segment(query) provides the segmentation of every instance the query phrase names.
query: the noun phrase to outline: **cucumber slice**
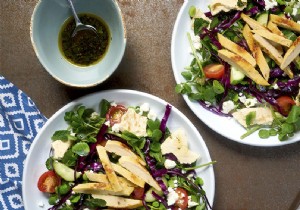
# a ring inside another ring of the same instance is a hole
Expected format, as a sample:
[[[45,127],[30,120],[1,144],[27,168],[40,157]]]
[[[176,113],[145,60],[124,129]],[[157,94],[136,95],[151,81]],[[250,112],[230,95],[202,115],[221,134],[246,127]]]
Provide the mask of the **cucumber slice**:
[[[257,17],[257,21],[262,25],[266,27],[268,22],[269,17],[269,13],[267,12],[265,12],[261,14]]]
[[[145,197],[145,201],[148,202],[152,202],[156,201],[156,198],[152,195],[152,191],[153,191],[157,194],[161,196],[163,195],[163,192],[162,191],[158,191],[156,190],[152,187],[146,192]]]
[[[231,66],[230,79],[230,83],[234,85],[239,83],[244,79],[245,75],[242,71],[235,67]]]
[[[53,167],[56,173],[65,180],[70,182],[75,181],[74,176],[75,171],[64,164],[57,161],[54,161],[53,163]],[[80,172],[76,172],[76,178],[79,178],[81,174]]]

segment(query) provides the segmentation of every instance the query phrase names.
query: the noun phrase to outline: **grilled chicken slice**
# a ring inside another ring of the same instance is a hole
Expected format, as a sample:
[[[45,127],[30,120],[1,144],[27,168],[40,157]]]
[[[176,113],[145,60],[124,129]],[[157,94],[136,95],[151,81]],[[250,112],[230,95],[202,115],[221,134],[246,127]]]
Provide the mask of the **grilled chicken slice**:
[[[299,55],[300,51],[300,37],[298,37],[293,43],[291,47],[290,47],[286,53],[280,66],[280,68],[284,69]]]
[[[113,153],[114,153],[119,156],[130,156],[135,158],[141,165],[145,166],[146,164],[141,158],[131,151],[131,149],[126,145],[121,142],[118,141],[108,140],[105,146],[105,148],[108,152]]]
[[[242,47],[233,42],[222,35],[220,34],[218,34],[218,39],[221,45],[225,48],[231,51],[240,55],[249,63],[253,66],[255,67],[256,66],[256,62],[254,58],[252,57],[250,53],[249,53]]]
[[[275,47],[272,45],[265,39],[259,35],[258,34],[254,34],[253,37],[259,44],[264,52],[269,55],[269,57],[273,59],[277,64],[277,65],[281,66],[282,62],[283,62],[283,58]],[[290,78],[293,78],[293,73],[290,68],[286,68],[282,69]]]
[[[267,30],[267,28],[262,25],[258,22],[247,15],[243,13],[242,12],[241,17],[253,30]]]
[[[243,35],[249,47],[253,54],[253,56],[256,60],[257,64],[259,67],[260,71],[265,79],[267,81],[268,81],[270,72],[270,69],[266,60],[259,45],[256,43],[253,37],[253,35],[249,26],[246,24],[244,27],[243,31]]]
[[[142,201],[140,200],[125,198],[116,196],[104,195],[94,195],[93,193],[92,197],[96,199],[101,199],[106,201],[106,206],[111,207],[109,208],[120,209],[135,209],[139,207],[143,206]]]
[[[122,189],[120,184],[118,180],[118,178],[114,170],[113,169],[110,161],[106,151],[104,147],[100,145],[99,144],[96,148],[100,159],[106,174],[110,183],[112,187],[115,191],[121,191]]]
[[[188,148],[188,140],[185,131],[181,128],[180,128],[176,130],[163,142],[161,146],[161,150],[162,154],[166,154],[171,153],[175,155],[178,160],[181,164],[189,164],[193,163],[199,159],[201,154],[197,154],[192,151]]]
[[[292,41],[274,33],[270,32],[266,30],[252,30],[252,32],[261,36],[267,39],[284,46],[289,47],[292,45]]]
[[[267,25],[267,27],[271,32],[280,36],[284,37],[284,34],[280,30],[276,24],[275,24],[271,21],[269,21]]]
[[[238,110],[232,114],[234,118],[235,119],[243,126],[246,128],[247,127],[248,127],[246,123],[246,116],[251,112],[255,112],[255,117],[251,123],[250,125],[271,125],[273,121],[273,115],[271,109],[266,107],[259,107],[255,108],[245,108]]]
[[[288,29],[300,33],[300,24],[299,24],[292,20],[288,19],[287,18],[272,14],[270,16],[270,21],[272,21],[272,22],[280,27]]]
[[[84,173],[87,177],[89,181],[93,182],[97,182],[102,183],[100,182],[107,183],[109,184],[109,181],[106,175],[107,174],[96,173],[88,171],[85,171]],[[138,186],[134,184],[126,179],[127,178],[122,177],[118,177],[118,179],[121,184],[121,185],[125,185],[131,187],[135,187]]]
[[[224,60],[224,61],[237,68],[242,70],[245,75],[250,78],[256,83],[260,85],[266,86],[270,85],[269,84],[259,73],[253,66],[240,56],[231,52],[227,50],[219,50],[218,53],[219,57]]]
[[[77,193],[92,194],[96,194],[113,195],[128,196],[134,191],[134,187],[130,187],[125,185],[126,184],[120,184],[120,187],[123,189],[120,191],[116,191],[112,188],[110,183],[105,183],[102,182],[98,183],[88,183],[80,184],[76,185],[73,189],[73,191]]]
[[[144,181],[154,188],[159,191],[161,191],[161,189],[157,182],[156,181],[148,171],[133,158],[129,156],[122,156],[119,160],[119,164],[128,170],[132,173],[139,177]]]
[[[144,188],[145,183],[141,178],[134,174],[129,171],[121,166],[117,164],[112,163],[112,166],[115,172],[127,179],[127,180],[140,187]]]

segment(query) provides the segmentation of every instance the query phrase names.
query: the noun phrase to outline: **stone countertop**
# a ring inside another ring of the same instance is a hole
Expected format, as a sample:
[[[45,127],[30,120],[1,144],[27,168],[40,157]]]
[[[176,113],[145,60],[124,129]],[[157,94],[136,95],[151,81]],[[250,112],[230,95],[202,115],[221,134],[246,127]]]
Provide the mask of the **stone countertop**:
[[[31,44],[29,30],[31,15],[37,0],[0,0],[0,74],[17,86],[30,96],[44,115],[49,118],[64,105],[73,100],[90,93],[108,89],[131,89],[146,92],[162,98],[176,107],[186,115],[198,129],[206,143],[211,155],[212,159],[218,161],[214,167],[216,182],[214,209],[243,210],[273,210],[277,209],[291,210],[296,209],[295,205],[300,199],[300,143],[274,148],[257,148],[233,142],[216,133],[200,121],[188,107],[181,95],[174,93],[175,81],[172,70],[170,52],[172,31],[178,12],[184,0],[118,0],[124,16],[127,32],[127,45],[124,57],[116,72],[105,82],[95,87],[86,89],[78,89],[65,86],[56,81],[45,71],[35,55]]]

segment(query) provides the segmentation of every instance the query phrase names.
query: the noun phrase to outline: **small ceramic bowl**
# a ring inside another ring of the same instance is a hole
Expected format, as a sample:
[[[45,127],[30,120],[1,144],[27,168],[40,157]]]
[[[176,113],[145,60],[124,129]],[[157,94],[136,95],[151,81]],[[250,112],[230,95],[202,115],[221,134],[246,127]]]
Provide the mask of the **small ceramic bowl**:
[[[89,13],[98,16],[107,24],[110,31],[111,39],[108,49],[104,57],[96,64],[84,67],[73,64],[66,60],[59,48],[58,39],[60,31],[65,21],[72,16],[71,10],[67,0],[40,0],[37,4],[34,10],[31,21],[31,26],[30,30],[33,47],[38,58],[46,70],[57,80],[66,85],[76,87],[89,87],[97,85],[106,80],[117,68],[124,54],[126,43],[126,32],[121,12],[116,0],[73,0],[74,6],[78,14],[83,13]]]

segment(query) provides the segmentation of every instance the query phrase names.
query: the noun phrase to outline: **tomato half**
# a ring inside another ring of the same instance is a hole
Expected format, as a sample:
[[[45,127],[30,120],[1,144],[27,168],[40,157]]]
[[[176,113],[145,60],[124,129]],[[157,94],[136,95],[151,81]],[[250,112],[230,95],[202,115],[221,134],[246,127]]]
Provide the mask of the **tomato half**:
[[[178,198],[176,202],[175,201],[175,206],[181,209],[182,210],[183,210],[187,209],[188,203],[188,195],[186,190],[182,188],[179,187],[175,189],[175,191],[178,195]]]
[[[132,194],[131,195],[133,199],[135,199],[142,200],[144,193],[144,188],[139,187],[135,187],[135,188]]]
[[[276,99],[278,105],[282,114],[286,116],[288,115],[292,107],[292,106],[296,104],[294,100],[289,96],[280,96],[280,97]]]
[[[121,119],[121,118],[123,115],[127,110],[123,105],[118,105],[116,106],[111,106],[108,111],[106,115],[106,120],[109,120],[111,126],[115,124],[115,123],[119,123]]]
[[[204,73],[206,77],[206,78],[215,79],[221,79],[223,76],[225,72],[225,68],[224,65],[220,64],[210,64],[206,66],[203,69]]]
[[[40,177],[38,181],[38,189],[43,192],[52,193],[56,192],[55,191],[55,188],[61,184],[61,178],[53,171],[48,171],[44,173],[40,176]]]

